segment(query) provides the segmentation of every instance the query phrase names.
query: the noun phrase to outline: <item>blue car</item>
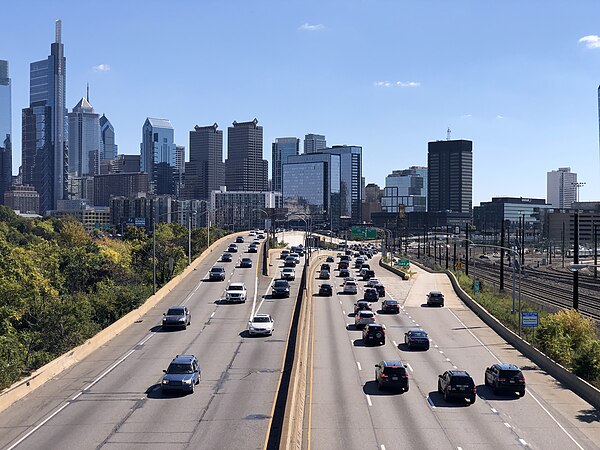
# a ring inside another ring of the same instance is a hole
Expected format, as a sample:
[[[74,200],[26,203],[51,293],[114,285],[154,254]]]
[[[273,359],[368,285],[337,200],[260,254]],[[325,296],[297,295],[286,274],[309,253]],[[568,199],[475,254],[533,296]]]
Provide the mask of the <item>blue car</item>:
[[[177,355],[171,362],[167,370],[164,370],[164,375],[161,382],[161,389],[162,393],[176,391],[186,393],[193,393],[195,385],[199,384],[201,372],[198,360],[194,355]]]

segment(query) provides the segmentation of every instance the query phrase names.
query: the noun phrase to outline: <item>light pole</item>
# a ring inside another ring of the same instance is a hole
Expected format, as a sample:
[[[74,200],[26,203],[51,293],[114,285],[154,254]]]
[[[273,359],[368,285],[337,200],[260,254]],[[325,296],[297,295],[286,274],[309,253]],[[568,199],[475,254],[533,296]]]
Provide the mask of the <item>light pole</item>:
[[[568,266],[569,270],[571,270],[574,275],[578,275],[578,272],[583,269],[592,269],[596,270],[600,265],[596,264],[573,263]],[[573,289],[574,295],[574,300],[573,298],[574,305],[573,309],[578,310],[578,277],[574,276],[574,285]],[[575,306],[577,303],[577,309]]]

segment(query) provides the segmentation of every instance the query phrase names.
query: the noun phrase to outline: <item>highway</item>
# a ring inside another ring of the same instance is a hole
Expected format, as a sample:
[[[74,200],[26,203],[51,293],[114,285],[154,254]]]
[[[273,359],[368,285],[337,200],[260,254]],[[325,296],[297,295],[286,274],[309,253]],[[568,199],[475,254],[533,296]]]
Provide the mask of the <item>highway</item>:
[[[354,329],[353,304],[361,297],[362,289],[356,296],[341,294],[341,277],[332,278],[337,289],[333,297],[313,296],[314,325],[312,338],[308,395],[308,416],[305,421],[304,447],[314,449],[394,449],[407,448],[422,449],[527,448],[550,449],[594,449],[600,442],[600,421],[597,411],[570,391],[566,390],[496,335],[459,300],[445,274],[431,274],[412,266],[414,277],[406,281],[378,266],[376,257],[369,262],[387,289],[387,295],[398,300],[403,307],[398,315],[377,315],[378,321],[386,325],[387,340],[385,345],[377,347],[364,347],[361,332]],[[501,361],[515,363],[521,367],[528,383],[526,396],[495,395],[484,383],[484,368]],[[437,376],[445,371],[456,368],[468,370],[477,385],[477,399],[473,405],[456,402],[447,403],[437,391]],[[374,365],[385,359],[399,359],[407,364],[411,389],[405,393],[379,391],[374,380]],[[427,351],[409,351],[404,345],[404,333],[410,328],[422,328],[429,332],[432,347]],[[445,294],[446,306],[442,308],[429,308],[423,305],[430,290],[440,290]],[[320,265],[312,263],[310,276],[316,293],[321,282],[313,271]]]
[[[146,316],[88,357],[0,413],[0,449],[88,449],[111,448],[178,449],[263,448],[265,441],[279,381],[298,281],[292,283],[291,298],[272,299],[270,295],[271,278],[259,275],[258,254],[245,253],[251,237],[245,234],[245,244],[238,244],[240,251],[231,263],[220,263],[227,268],[226,282],[207,282],[207,274],[234,237],[218,247]],[[198,356],[202,371],[200,383],[193,394],[163,396],[159,388],[164,370],[176,354],[191,354]],[[162,313],[173,305],[187,305],[192,314],[192,323],[186,330],[163,332],[160,328]],[[271,314],[275,320],[275,331],[273,337],[248,337],[246,329],[252,309]],[[229,281],[244,281],[248,289],[248,301],[244,304],[222,304],[220,300]],[[237,267],[237,260],[243,256],[249,256],[254,260],[253,268],[243,269]],[[277,261],[271,269],[278,278]]]

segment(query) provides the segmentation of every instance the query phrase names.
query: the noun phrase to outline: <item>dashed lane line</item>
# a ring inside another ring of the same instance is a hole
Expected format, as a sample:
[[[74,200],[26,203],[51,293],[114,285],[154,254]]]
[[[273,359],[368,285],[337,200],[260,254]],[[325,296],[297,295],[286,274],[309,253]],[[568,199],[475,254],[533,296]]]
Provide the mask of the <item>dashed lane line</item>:
[[[369,406],[372,406],[372,402],[370,396],[371,395],[366,394],[366,396],[367,402]]]

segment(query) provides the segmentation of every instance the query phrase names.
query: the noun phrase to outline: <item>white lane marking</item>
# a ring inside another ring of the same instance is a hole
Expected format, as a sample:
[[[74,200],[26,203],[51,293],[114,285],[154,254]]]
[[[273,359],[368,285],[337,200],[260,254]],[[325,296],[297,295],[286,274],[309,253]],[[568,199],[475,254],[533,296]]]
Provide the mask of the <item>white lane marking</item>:
[[[462,447],[457,447],[457,450],[462,450]]]
[[[363,369],[362,368],[360,362],[357,361],[356,364],[357,362],[358,369],[359,371]]]
[[[505,422],[504,424],[507,428],[511,428],[511,425],[510,424]]]
[[[392,341],[395,347],[398,347],[398,343],[397,345],[396,341]]]
[[[251,313],[250,320],[254,317],[256,310],[256,303],[258,291],[258,273],[257,271],[255,277],[254,290],[253,303]]]
[[[491,408],[491,411],[494,413],[498,413],[498,412],[495,408]]]
[[[457,369],[458,367],[455,365],[453,365],[453,369]]]
[[[72,401],[76,400],[77,398],[83,394],[83,392],[81,391],[75,395],[71,400]]]
[[[418,323],[414,324],[418,327],[420,326]]]
[[[531,392],[529,389],[526,389],[534,400],[543,410],[559,427],[571,440],[579,449],[584,450],[584,449],[575,439],[558,421],[539,401]],[[501,363],[500,359],[479,339],[475,336],[473,332],[466,326],[451,309],[447,309],[466,330],[472,335],[474,339],[482,345],[498,363]]]
[[[520,438],[519,439],[520,443],[524,446],[528,446],[527,442],[524,439]]]
[[[210,315],[211,318],[214,317],[215,313],[216,312],[212,312],[211,317]]]
[[[345,314],[346,316],[346,314],[345,310],[342,310],[344,316]]]
[[[255,312],[257,315],[264,302],[266,298],[266,294],[267,296],[269,291],[270,292],[272,285],[275,279],[275,277],[273,277],[270,282],[264,295]]]
[[[438,345],[436,344],[435,343],[434,348],[438,348]]]
[[[380,448],[382,450],[386,450],[385,446],[382,444],[381,443]]]
[[[153,333],[151,334],[150,334],[137,344],[135,345],[143,345],[155,334]]]
[[[40,423],[21,438],[6,450],[11,450],[18,446],[21,443],[49,421],[67,407],[72,402],[68,401]]]
[[[121,359],[120,359],[114,363],[106,370],[99,376],[88,385],[82,390],[84,391],[88,390],[97,383],[110,372],[124,361],[136,351],[135,348],[126,353]]]
[[[370,396],[371,395],[366,394],[366,396],[367,402],[369,406],[372,406],[372,402]]]
[[[342,301],[341,300],[339,301],[340,305],[342,305]]]
[[[448,358],[445,359],[447,360],[445,361],[450,362],[450,359]]]
[[[412,366],[408,363],[406,364],[410,371],[413,372],[415,371],[413,370]]]
[[[440,355],[441,354],[443,354],[445,353],[441,350],[439,350]]]
[[[429,396],[427,396],[426,399],[432,409],[435,409],[436,407],[433,402]]]

